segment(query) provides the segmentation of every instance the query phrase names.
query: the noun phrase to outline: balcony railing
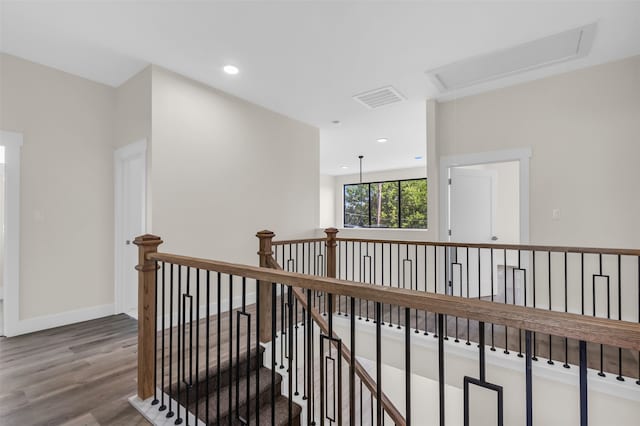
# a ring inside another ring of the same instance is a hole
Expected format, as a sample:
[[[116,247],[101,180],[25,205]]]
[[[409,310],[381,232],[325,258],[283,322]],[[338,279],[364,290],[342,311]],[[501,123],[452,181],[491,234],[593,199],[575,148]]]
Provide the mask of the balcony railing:
[[[470,256],[449,263],[450,250],[461,246],[448,244],[376,242],[338,239],[332,229],[324,239],[272,242],[273,233],[260,232],[260,267],[243,265],[156,252],[161,240],[151,235],[135,239],[140,248],[138,397],[148,403],[147,415],[172,420],[176,424],[385,424],[431,424],[424,418],[415,417],[428,395],[415,391],[420,381],[414,372],[424,364],[437,366],[434,402],[426,402],[439,425],[446,425],[452,373],[445,368],[456,340],[474,354],[478,367],[477,375],[466,372],[457,386],[465,392],[459,408],[464,414],[464,424],[473,423],[472,384],[496,393],[495,417],[498,424],[510,423],[504,407],[511,393],[522,392],[525,407],[515,416],[529,426],[536,415],[533,387],[536,342],[549,335],[555,341],[566,342],[566,365],[576,365],[576,401],[581,425],[588,425],[589,411],[589,346],[615,348],[616,353],[640,353],[640,324],[624,317],[617,319],[563,311],[520,304],[507,297],[502,302],[482,294],[482,270],[476,298],[471,292],[471,280],[461,280],[459,286],[446,280],[452,264],[462,264],[463,273]],[[501,347],[521,355],[520,368],[524,378],[522,389],[515,389],[512,383],[497,383],[498,375],[487,369],[488,350]],[[410,267],[403,256],[414,250],[410,270],[415,271],[421,247],[429,273],[434,261],[443,266],[421,284],[418,273],[410,283],[390,279]],[[402,353],[401,380],[404,390],[397,399],[397,377],[389,378],[390,349]],[[422,341],[435,342],[433,358],[414,359],[414,347]],[[376,262],[391,257],[382,253],[381,244],[389,244],[399,266],[382,267]],[[514,345],[509,334],[499,343],[496,332],[501,326],[523,337]],[[400,327],[400,346],[393,348],[383,335]],[[351,276],[356,264],[370,256],[371,269]],[[538,272],[537,267],[527,262],[525,275]],[[504,250],[467,245],[463,250]],[[576,360],[572,359],[572,346],[577,346]],[[369,243],[369,252],[358,246]],[[490,268],[498,270],[500,265],[492,262]],[[524,292],[534,292],[529,284]],[[372,337],[365,335],[368,326]],[[400,253],[393,252],[395,243]]]

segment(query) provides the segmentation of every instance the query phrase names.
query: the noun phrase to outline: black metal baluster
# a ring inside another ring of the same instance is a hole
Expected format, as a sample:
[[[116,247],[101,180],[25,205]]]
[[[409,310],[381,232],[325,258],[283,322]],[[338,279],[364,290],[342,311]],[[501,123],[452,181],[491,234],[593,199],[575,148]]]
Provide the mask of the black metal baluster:
[[[199,405],[200,397],[199,393],[200,385],[199,356],[200,348],[200,269],[196,269],[196,313],[195,317],[196,325],[196,329],[195,368],[196,375],[195,398],[195,422],[197,426],[199,416],[199,411],[200,403]]]
[[[536,251],[532,251],[532,282],[533,304],[533,308],[536,308]],[[537,333],[533,332],[533,353],[532,360],[537,362],[536,352],[537,348],[536,341],[536,334]]]
[[[161,404],[158,411],[164,411],[167,407],[165,404],[165,348],[165,300],[166,289],[165,285],[166,281],[166,266],[165,262],[162,262],[162,290],[161,305],[162,303],[161,312],[162,333],[161,340],[161,347],[162,345],[161,354],[162,363],[161,366]]]
[[[503,249],[504,271],[504,305],[508,304],[507,281],[507,254],[506,249]],[[505,325],[505,342],[504,353],[509,355],[508,336],[508,326]],[[514,293],[514,300],[515,298],[515,279],[513,283],[512,282]]]
[[[438,313],[438,352],[439,374],[439,426],[445,426],[445,371],[444,348],[443,330],[444,322],[443,314]]]
[[[568,312],[568,272],[567,257],[568,255],[566,251],[564,253],[564,305],[565,313]],[[564,362],[563,367],[568,369],[570,367],[568,363],[568,338],[565,337],[564,342],[564,346],[565,358]]]
[[[393,281],[392,264],[393,252],[392,243],[389,243],[389,288],[393,287]],[[392,319],[393,313],[393,311],[391,303],[389,303],[389,321],[388,325],[389,327],[393,327]]]
[[[307,424],[315,424],[314,417],[312,413],[313,395],[313,386],[314,384],[312,379],[313,359],[312,345],[313,335],[312,328],[313,330],[313,324],[311,316],[311,305],[312,299],[311,290],[307,289],[306,291],[307,303],[307,316],[306,320],[307,334],[307,339],[306,343],[307,349],[306,374],[307,378],[306,382],[307,388],[306,393],[308,397],[307,408]]]
[[[522,270],[521,263],[521,250],[518,250],[518,270],[521,270],[523,275],[523,282],[524,302],[524,306],[527,307],[527,279],[526,270]],[[518,352],[517,356],[521,358],[523,357],[522,350],[522,329],[519,329],[519,335],[518,340],[519,338]],[[515,272],[512,279],[513,283],[513,304],[516,305],[515,290]]]
[[[288,424],[292,424],[292,407],[293,401],[292,394],[293,382],[292,384],[293,372],[293,349],[292,351],[293,343],[293,305],[292,290],[291,286],[286,286],[289,310],[288,315],[288,343],[289,347],[288,354]],[[330,310],[329,316],[332,317]]]
[[[372,283],[372,265],[373,267],[372,259],[369,255],[369,243],[367,242],[365,243],[366,247],[366,253],[365,257],[363,257],[363,261],[365,260],[364,259],[368,259],[369,269],[369,273],[368,282],[366,279],[366,264],[362,266],[365,274],[365,278],[364,282]],[[366,305],[366,322],[370,322],[369,313],[369,303],[367,300]]]
[[[280,291],[280,336],[276,335],[276,338],[280,337],[280,369],[284,369],[285,340],[284,338],[286,335],[285,325],[286,321],[285,311],[284,284],[278,284]]]
[[[449,289],[450,266],[449,257],[449,246],[443,247],[444,251],[444,283],[443,294],[449,294],[448,287]],[[446,314],[443,316],[444,320],[444,340],[448,340],[448,317]]]
[[[206,275],[206,343],[205,341],[206,349],[206,409],[205,408],[206,424],[209,425],[210,423],[210,413],[209,415],[210,407],[210,400],[209,396],[210,392],[210,303],[211,305],[210,296],[210,271],[207,270]],[[258,302],[256,306],[259,306]],[[256,294],[258,293],[256,290]]]
[[[490,256],[491,282],[490,280],[491,286],[491,300],[493,303],[494,299],[494,253],[493,255],[494,249],[490,247]],[[496,351],[495,344],[494,339],[495,341],[494,329],[495,327],[493,323],[491,323],[491,345],[490,350],[492,351]]]
[[[428,245],[425,245],[424,248],[425,253],[424,258],[424,269],[425,267],[424,275],[424,279],[425,293],[428,292]],[[424,310],[424,331],[423,333],[426,337],[428,334],[428,314],[427,310]]]
[[[158,358],[157,353],[158,352],[157,347],[158,323],[157,319],[158,305],[158,263],[156,260],[154,263],[155,270],[154,273],[155,278],[154,281],[155,292],[154,290],[154,305],[155,309],[154,334],[154,398],[152,401],[152,405],[156,405],[160,402],[157,395],[157,377],[158,373],[157,358]],[[164,357],[162,357],[162,361],[164,362]]]
[[[360,282],[364,282],[363,277],[362,271],[363,267],[362,262],[363,264],[362,257],[362,242],[359,242],[359,256],[358,254],[359,262],[359,272],[358,281]],[[362,318],[362,299],[359,299],[358,308],[358,319],[361,320]]]
[[[181,333],[180,335],[181,327],[180,323],[181,313],[181,302],[182,290],[181,271],[181,267],[179,264],[177,269],[178,279],[178,301],[177,334],[177,388],[176,419],[174,423],[178,425],[182,423],[182,420],[180,416],[180,407],[181,409],[180,400],[180,386],[181,380],[180,376],[181,368]],[[184,372],[183,374],[183,380],[184,378]]]
[[[469,259],[469,248],[467,245],[466,250],[466,276],[467,286],[466,284],[467,292],[467,298],[470,298],[470,282]],[[467,325],[466,341],[465,345],[469,346],[471,345],[470,340],[470,322],[469,318],[466,319]]]
[[[600,344],[600,370],[598,376],[605,377],[603,370],[604,347],[603,344]],[[593,283],[592,287],[593,291],[593,316],[596,317],[596,300],[595,279],[595,275],[593,278]],[[609,287],[609,283],[607,279],[607,317],[609,318],[610,314],[609,310],[610,308],[609,293],[610,295]],[[603,278],[602,254],[599,254],[599,272],[598,276]]]
[[[233,383],[233,307],[233,284],[234,278],[233,274],[228,276],[229,288],[228,304],[229,310],[229,334],[228,341],[229,339],[228,350],[229,361],[228,382],[229,383],[228,390],[228,402],[229,424],[233,422]],[[236,387],[239,387],[239,377],[236,377]],[[235,338],[240,339],[239,335]]]
[[[437,294],[438,292],[437,265],[437,250],[438,246],[434,244],[434,258],[433,262],[434,282],[434,293]],[[437,326],[438,318],[434,311],[434,338],[438,338],[438,333]]]
[[[621,321],[622,319],[622,298],[621,275],[621,256],[619,253],[617,257],[618,281],[618,320]],[[624,381],[622,374],[622,349],[618,347],[618,376],[615,378],[619,381]]]
[[[459,342],[458,336],[459,330],[459,319],[457,315],[455,318],[455,338],[454,342],[457,343]],[[463,286],[462,279],[462,266],[460,263],[459,288],[460,288],[459,293],[459,297],[463,298],[462,297],[462,290]],[[455,261],[458,262],[458,248],[456,245],[455,250],[456,257]],[[452,275],[451,279],[452,283],[454,282],[453,269],[453,265],[452,268],[452,272],[451,270]],[[452,296],[453,294],[453,287],[452,289]]]
[[[256,280],[255,285],[256,303],[255,301],[256,311],[256,342],[255,346],[256,366],[255,396],[256,394],[255,403],[255,411],[256,425],[260,425],[260,414],[261,398],[257,397],[260,393],[260,370],[263,366],[263,362],[260,341],[261,315],[261,308],[260,310],[261,298],[259,288],[262,284]],[[249,326],[248,330],[249,334],[251,330]]]
[[[532,354],[531,331],[525,329],[525,350],[526,356],[525,360],[526,376],[526,426],[533,426],[533,413],[532,390]]]
[[[579,344],[580,373],[580,422],[581,426],[588,426],[588,408],[587,375],[587,360],[586,341],[580,341]]]
[[[349,391],[350,395],[349,400],[350,426],[355,426],[355,358],[356,344],[355,321],[355,317],[351,314],[350,321],[350,348],[349,383]],[[350,296],[351,311],[353,312],[355,305],[355,299]],[[376,324],[382,320],[380,318],[376,320]]]
[[[380,302],[375,302],[376,328],[376,403],[376,418],[378,426],[382,426],[382,371],[381,332],[380,320],[381,314],[381,307]]]
[[[420,290],[419,289],[418,270],[418,246],[416,243],[415,248],[415,254],[414,252],[415,260],[415,266],[416,286],[416,291]],[[418,334],[419,332],[419,317],[420,313],[417,308],[415,311],[415,328],[414,333]],[[426,272],[425,274],[425,291],[426,289]],[[425,249],[426,251],[426,245],[425,247],[424,245]]]
[[[399,243],[397,246],[397,286],[398,290],[400,287],[401,275],[401,270],[400,272],[401,266],[404,271],[404,266],[400,261],[400,253],[401,249]],[[401,329],[401,318],[400,320],[401,312],[401,308],[398,304],[397,307],[397,329]],[[403,286],[404,288],[404,284],[403,282]]]
[[[187,410],[189,403],[190,390],[192,383],[192,350],[193,346],[192,341],[193,302],[190,293],[190,267],[186,266],[186,292],[183,296],[182,319],[182,349],[183,365],[182,370],[183,382],[185,385],[185,422],[186,426],[189,426],[189,414]],[[187,297],[190,301],[189,318],[189,380],[186,379],[186,373],[185,369],[187,364],[186,357],[186,323],[187,319],[186,315],[187,307],[186,303]]]
[[[552,309],[552,280],[551,273],[552,275],[551,268],[551,252],[549,251],[547,252],[548,268],[548,293],[549,303],[548,310],[551,311]],[[552,337],[553,337],[550,333],[548,337],[549,339],[549,349],[548,353],[549,357],[547,363],[550,365],[555,365],[552,356]]]
[[[173,312],[174,274],[174,264],[170,264],[170,274],[169,317],[169,386],[169,410],[166,415],[167,419],[173,417],[174,413],[172,410],[173,390],[172,383],[173,385],[173,355]]]
[[[407,426],[411,426],[411,345],[410,322],[410,308],[405,308],[405,382],[405,418]]]
[[[217,294],[216,292],[217,305],[216,328],[217,326],[216,340],[217,344],[216,349],[217,362],[216,367],[216,425],[220,425],[220,415],[221,411],[220,402],[221,378],[221,318],[221,281],[222,281],[220,271],[217,274]],[[275,312],[275,308],[271,310]],[[275,304],[271,305],[275,307]],[[273,339],[272,341],[272,347],[273,345]]]
[[[272,309],[271,322],[271,393],[271,425],[275,425],[275,410],[276,388],[275,384],[277,379],[275,377],[276,373],[276,346],[275,344],[277,324],[277,314],[275,309]],[[272,283],[272,293],[271,291],[272,306],[277,306],[277,296],[276,283]]]

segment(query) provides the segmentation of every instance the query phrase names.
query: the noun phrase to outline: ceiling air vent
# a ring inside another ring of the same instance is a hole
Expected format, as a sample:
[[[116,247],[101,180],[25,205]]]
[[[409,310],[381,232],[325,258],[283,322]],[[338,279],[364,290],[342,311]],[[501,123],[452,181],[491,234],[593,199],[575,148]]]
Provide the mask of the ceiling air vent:
[[[391,104],[403,101],[404,97],[394,88],[390,86],[385,87],[369,91],[355,95],[353,99],[370,109],[374,109]]]
[[[457,62],[426,72],[428,76],[441,91],[448,91],[468,87],[481,83],[567,61],[585,56],[589,53],[595,33],[596,23],[591,24],[498,51]]]

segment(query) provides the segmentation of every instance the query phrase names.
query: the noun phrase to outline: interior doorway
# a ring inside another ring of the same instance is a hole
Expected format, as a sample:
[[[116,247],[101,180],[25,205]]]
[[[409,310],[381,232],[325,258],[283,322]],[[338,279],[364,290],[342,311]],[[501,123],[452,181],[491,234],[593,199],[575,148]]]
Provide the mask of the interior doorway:
[[[441,216],[440,229],[442,240],[463,243],[498,244],[520,244],[529,242],[529,161],[531,154],[529,149],[501,151],[442,158],[440,173],[441,184],[440,189]],[[517,255],[496,256],[492,258],[490,250],[484,250],[473,259],[475,263],[484,265],[481,268],[480,285],[469,296],[511,300],[522,296],[521,282],[509,283],[507,291],[501,293],[492,291],[491,278],[511,277],[510,270],[518,265]],[[460,286],[464,287],[462,280],[453,271],[453,264],[466,264],[465,251],[450,249],[448,258],[450,266],[447,270],[448,294],[461,294]]]
[[[20,333],[19,306],[19,275],[20,207],[20,152],[23,141],[22,134],[4,131],[0,131],[0,269],[0,335],[13,336]]]
[[[115,305],[116,313],[124,313],[137,318],[137,294],[138,288],[136,266],[138,262],[138,253],[137,248],[133,243],[134,238],[146,232],[146,179],[147,175],[146,158],[146,141],[140,141],[121,148],[115,151],[115,278]]]
[[[451,241],[460,242],[520,244],[520,204],[519,161],[510,161],[464,166],[450,167],[449,196],[449,225]]]

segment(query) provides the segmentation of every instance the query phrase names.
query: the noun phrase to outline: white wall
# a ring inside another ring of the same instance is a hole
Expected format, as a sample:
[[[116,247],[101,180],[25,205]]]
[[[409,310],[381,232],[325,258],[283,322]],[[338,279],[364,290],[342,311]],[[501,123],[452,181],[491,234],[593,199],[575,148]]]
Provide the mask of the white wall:
[[[637,139],[640,132],[640,55],[614,62],[460,99],[437,104],[436,123],[438,156],[447,156],[528,147],[533,148],[530,169],[530,242],[539,244],[638,247],[640,240],[640,228],[636,223],[640,213],[640,198],[638,194],[640,146]],[[560,209],[560,220],[552,220],[552,209]]]
[[[153,233],[163,237],[162,251],[256,265],[258,241],[255,235],[258,230],[267,229],[276,232],[278,238],[312,236],[319,222],[319,134],[318,129],[262,108],[176,74],[154,66],[152,72],[152,166],[151,179],[153,190],[152,209]]]
[[[0,54],[0,129],[24,134],[21,173],[20,262],[19,316],[22,321],[82,309],[87,316],[94,307],[100,312],[108,311],[113,302],[113,170],[112,150],[115,95],[112,88],[5,54]]]
[[[148,66],[137,74],[132,77],[115,90],[116,105],[115,112],[114,147],[117,148],[130,144],[140,140],[150,140],[151,134],[151,66]]]
[[[335,191],[336,193],[335,184],[335,177],[328,175],[320,175],[319,206],[320,206],[319,227],[321,229],[325,229],[329,227],[336,227],[335,214]]]

